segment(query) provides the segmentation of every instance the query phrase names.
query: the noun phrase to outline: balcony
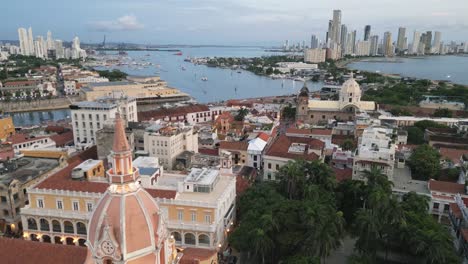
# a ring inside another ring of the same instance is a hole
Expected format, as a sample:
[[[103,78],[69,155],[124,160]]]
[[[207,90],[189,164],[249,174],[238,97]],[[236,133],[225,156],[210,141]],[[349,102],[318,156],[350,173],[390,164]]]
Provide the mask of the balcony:
[[[174,230],[179,230],[179,229],[195,231],[206,232],[214,232],[216,231],[216,227],[214,224],[210,224],[198,222],[194,222],[174,221],[168,221],[167,225],[169,229]]]

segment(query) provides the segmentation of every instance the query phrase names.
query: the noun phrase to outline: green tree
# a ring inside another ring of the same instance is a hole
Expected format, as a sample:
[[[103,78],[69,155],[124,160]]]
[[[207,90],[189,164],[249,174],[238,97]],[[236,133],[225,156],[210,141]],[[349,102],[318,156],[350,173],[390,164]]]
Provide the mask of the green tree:
[[[436,109],[433,115],[435,117],[444,117],[451,118],[453,114],[454,113],[450,110],[446,108],[442,108],[440,109]]]
[[[249,112],[248,109],[244,108],[241,108],[237,113],[237,115],[233,118],[237,121],[243,121],[245,117]]]
[[[348,150],[354,150],[356,148],[355,145],[354,141],[350,139],[345,139],[347,140],[344,140],[342,144],[340,146],[342,149],[347,151]]]
[[[411,169],[413,179],[424,180],[434,179],[438,179],[440,172],[441,167],[440,164],[440,155],[438,151],[430,146],[425,144],[416,148],[413,152],[409,160],[408,159],[408,164]]]
[[[414,126],[412,127],[407,128],[408,136],[407,141],[410,145],[411,144],[419,145],[424,143],[424,131],[423,131],[419,128]]]
[[[428,128],[447,128],[447,126],[445,125],[439,124],[431,120],[423,120],[415,123],[414,126],[417,127],[423,131],[424,131]]]

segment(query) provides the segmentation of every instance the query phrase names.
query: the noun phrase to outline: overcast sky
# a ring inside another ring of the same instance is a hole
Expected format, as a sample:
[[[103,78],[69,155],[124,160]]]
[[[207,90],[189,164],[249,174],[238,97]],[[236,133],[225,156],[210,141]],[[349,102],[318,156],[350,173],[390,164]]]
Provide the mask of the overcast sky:
[[[294,41],[309,40],[312,33],[324,40],[329,20],[332,16],[333,9],[342,9],[342,22],[348,25],[348,29],[357,29],[359,39],[363,39],[363,29],[366,24],[372,25],[372,34],[382,35],[384,31],[391,31],[395,36],[399,26],[407,27],[408,41],[412,42],[412,31],[441,30],[443,40],[468,41],[468,0],[75,0],[16,0],[3,3],[0,24],[0,39],[18,40],[17,28],[32,26],[34,35],[46,35],[47,30],[51,30],[55,39],[70,40],[77,34],[83,42],[100,42],[105,34],[108,41],[162,44],[213,44],[278,45],[286,39]]]

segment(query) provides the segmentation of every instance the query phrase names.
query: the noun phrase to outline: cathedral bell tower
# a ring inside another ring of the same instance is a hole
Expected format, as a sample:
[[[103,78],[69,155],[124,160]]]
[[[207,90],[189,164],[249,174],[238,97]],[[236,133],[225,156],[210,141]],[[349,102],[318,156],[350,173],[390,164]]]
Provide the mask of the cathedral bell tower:
[[[305,81],[304,84],[300,91],[300,92],[297,98],[296,111],[296,121],[303,120],[301,121],[306,121],[308,116],[309,95],[309,91],[306,85]]]

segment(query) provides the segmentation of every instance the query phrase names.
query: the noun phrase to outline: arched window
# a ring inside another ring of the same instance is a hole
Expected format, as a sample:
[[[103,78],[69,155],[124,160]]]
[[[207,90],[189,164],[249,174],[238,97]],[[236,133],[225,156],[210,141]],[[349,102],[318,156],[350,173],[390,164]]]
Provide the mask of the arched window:
[[[61,241],[62,238],[58,236],[55,236],[54,239],[54,243],[57,244],[62,244],[62,239]]]
[[[200,245],[202,245],[209,246],[210,244],[210,239],[208,235],[202,234],[198,236],[198,240]]]
[[[177,243],[181,243],[182,239],[180,233],[176,232],[173,232],[172,235],[174,239]]]
[[[54,232],[62,232],[61,227],[61,226],[60,222],[56,220],[52,220],[53,233]]]
[[[51,237],[47,235],[44,235],[42,236],[43,242],[47,243],[51,243]]]
[[[87,234],[86,229],[86,227],[84,223],[78,222],[77,225],[77,233],[80,234],[86,235]]]
[[[34,218],[30,218],[27,220],[28,224],[28,229],[31,230],[37,230],[37,223],[35,219]]]
[[[67,237],[66,240],[66,245],[75,245],[74,240],[73,238],[69,237]]]
[[[184,237],[185,237],[185,244],[195,245],[196,244],[195,239],[195,235],[191,233],[186,233]]]
[[[74,233],[74,229],[73,224],[69,221],[65,221],[64,224],[64,232],[67,233]]]
[[[86,240],[84,239],[79,239],[78,242],[79,242],[79,246],[84,246],[82,247],[87,246],[85,244]]]
[[[40,221],[40,230],[43,231],[50,231],[50,229],[49,222],[45,219],[41,218]]]

